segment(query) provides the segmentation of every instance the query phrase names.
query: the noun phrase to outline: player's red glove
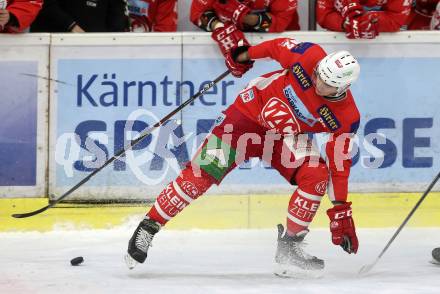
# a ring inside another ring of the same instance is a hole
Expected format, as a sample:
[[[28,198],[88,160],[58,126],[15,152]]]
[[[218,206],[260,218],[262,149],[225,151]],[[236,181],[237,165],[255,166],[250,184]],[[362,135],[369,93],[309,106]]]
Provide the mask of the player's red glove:
[[[228,68],[234,76],[239,78],[251,68],[252,68],[254,61],[249,61],[245,63],[241,63],[236,61],[237,56],[248,49],[249,46],[245,45],[247,46],[241,46],[232,48],[230,52],[225,56],[225,63]]]
[[[360,3],[356,0],[342,0],[341,4],[342,4],[341,14],[344,19],[346,20],[347,18],[351,19],[358,16],[362,15],[364,12],[363,6],[359,4]]]
[[[357,253],[358,247],[358,240],[356,234],[354,222],[352,216],[351,201],[346,203],[334,206],[334,207],[327,210],[327,214],[330,219],[330,230],[332,234],[332,240],[333,244],[342,246],[343,250],[349,253]]]
[[[224,0],[222,1],[218,1],[214,4],[214,8],[218,14],[226,18],[231,20],[237,27],[243,29],[243,21],[245,16],[250,13],[251,9],[246,5],[246,1],[240,2],[237,0]]]
[[[353,19],[347,19],[347,20],[344,26],[345,27],[346,37],[350,39],[373,39],[380,34],[377,27],[377,18],[370,14],[366,13],[362,15]]]
[[[230,23],[225,23],[224,27],[217,28],[213,31],[211,36],[213,40],[217,42],[222,53],[226,58],[227,53],[229,53],[231,49],[240,46],[250,46],[249,42],[247,41],[243,33],[239,30],[237,28],[234,24]]]

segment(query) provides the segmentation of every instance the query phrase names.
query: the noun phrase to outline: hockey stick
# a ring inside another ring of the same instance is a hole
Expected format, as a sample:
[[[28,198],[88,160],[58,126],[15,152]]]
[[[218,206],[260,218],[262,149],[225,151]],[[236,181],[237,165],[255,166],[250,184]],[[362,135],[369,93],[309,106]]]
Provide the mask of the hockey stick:
[[[373,263],[368,265],[365,265],[360,269],[359,274],[365,274],[371,270],[378,262],[383,255],[400,232],[409,220],[420,205],[431,190],[439,179],[440,177],[440,171],[437,175],[423,194],[422,196],[411,211],[397,230],[392,237],[388,242],[385,247]]]
[[[26,213],[13,214],[12,217],[17,218],[24,218],[32,216],[41,213],[54,206],[92,178],[96,174],[115,160],[117,159],[148,136],[157,128],[161,126],[173,116],[196,99],[202,95],[230,73],[230,70],[227,70],[215,79],[209,83],[205,85],[202,89],[187,100],[182,104],[160,120],[151,127],[143,131],[139,137],[132,141],[124,148],[119,151],[112,157],[105,162],[102,166],[95,170],[66,192],[56,200],[46,206],[34,211]]]

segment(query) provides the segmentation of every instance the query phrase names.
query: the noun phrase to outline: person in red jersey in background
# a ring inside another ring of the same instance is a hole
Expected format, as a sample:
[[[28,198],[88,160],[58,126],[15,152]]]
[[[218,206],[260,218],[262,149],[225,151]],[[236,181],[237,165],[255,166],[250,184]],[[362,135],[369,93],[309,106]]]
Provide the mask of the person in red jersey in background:
[[[439,30],[440,28],[439,24],[440,20],[439,12],[440,12],[440,0],[414,0],[414,6],[408,19],[408,23],[407,28],[409,30]],[[436,12],[436,7],[438,8]]]
[[[190,18],[195,25],[207,32],[212,32],[211,38],[218,44],[221,51],[224,56],[229,53],[230,49],[237,46],[250,46],[242,32],[282,32],[286,30],[299,30],[297,7],[297,0],[246,0],[242,1],[236,0],[193,0],[191,7]]]
[[[239,29],[246,32],[283,32],[287,30],[300,30],[299,25],[297,9],[297,0],[246,0],[242,1],[236,0],[193,0],[191,5],[190,18],[191,22],[205,31],[211,32],[218,28],[223,24],[232,23]]]
[[[381,32],[396,32],[402,29],[406,23],[410,14],[412,1],[410,0],[318,0],[316,7],[317,22],[323,28],[332,31],[345,32],[347,38],[354,39],[373,39]]]
[[[166,186],[137,228],[129,242],[126,262],[129,268],[145,261],[148,249],[155,234],[170,220],[215,184],[219,185],[227,174],[243,161],[256,156],[268,163],[290,183],[298,186],[292,195],[287,208],[286,227],[278,224],[278,245],[275,260],[278,267],[275,271],[277,275],[289,277],[303,275],[320,276],[324,267],[324,261],[308,254],[302,248],[311,223],[317,211],[323,196],[327,192],[334,206],[327,211],[329,217],[333,244],[341,246],[347,253],[357,253],[358,241],[352,216],[351,204],[348,200],[348,180],[351,164],[351,148],[352,138],[359,126],[360,115],[349,87],[359,77],[360,67],[356,59],[347,50],[328,54],[318,45],[306,42],[302,43],[290,38],[278,38],[252,46],[236,46],[225,55],[227,66],[235,77],[240,77],[251,68],[255,59],[269,58],[278,61],[283,69],[265,74],[249,82],[248,86],[240,92],[233,104],[226,109],[217,121],[216,125],[200,147],[192,161],[188,163],[177,178]],[[327,161],[320,157],[320,152],[310,135],[323,132],[331,134],[326,146]]]
[[[0,33],[18,33],[22,32],[28,28],[35,19],[42,7],[43,0],[0,0]]]
[[[130,19],[130,30],[134,32],[173,32],[177,31],[177,0],[127,0]]]
[[[431,19],[430,28],[432,30],[440,30],[440,2],[439,2],[436,7],[436,10],[435,10]]]

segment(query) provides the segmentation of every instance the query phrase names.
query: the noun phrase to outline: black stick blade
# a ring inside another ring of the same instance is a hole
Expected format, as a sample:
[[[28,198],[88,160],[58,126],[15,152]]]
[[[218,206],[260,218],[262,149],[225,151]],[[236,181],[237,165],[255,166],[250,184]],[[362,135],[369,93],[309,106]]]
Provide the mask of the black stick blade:
[[[17,218],[25,218],[30,217],[43,212],[46,210],[51,207],[51,205],[47,205],[47,206],[41,208],[37,210],[31,212],[18,214],[12,214],[12,217]]]

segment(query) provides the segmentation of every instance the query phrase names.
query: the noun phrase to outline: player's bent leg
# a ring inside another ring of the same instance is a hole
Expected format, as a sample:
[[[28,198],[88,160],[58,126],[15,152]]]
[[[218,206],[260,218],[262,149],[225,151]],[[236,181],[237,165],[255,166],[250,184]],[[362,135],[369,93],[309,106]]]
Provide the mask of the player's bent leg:
[[[194,171],[192,166],[188,165],[180,174],[175,181],[170,182],[163,191],[159,195],[156,200],[154,205],[140,223],[133,234],[129,242],[127,253],[125,259],[127,266],[131,269],[135,267],[138,263],[143,263],[146,259],[148,254],[148,250],[151,245],[154,236],[160,229],[164,225],[173,217],[181,211],[194,200],[206,192],[207,189],[216,181],[202,170],[198,176]]]
[[[176,180],[168,184],[157,198],[153,206],[147,214],[145,219],[140,223],[129,243],[128,253],[126,257],[126,262],[130,269],[138,263],[144,262],[147,256],[148,249],[151,245],[152,239],[159,229],[180,212],[193,201],[203,194],[214,184],[220,184],[223,178],[242,161],[248,158],[251,154],[246,148],[248,144],[240,144],[243,135],[255,134],[255,136],[245,136],[245,143],[262,132],[261,127],[248,119],[233,106],[230,106],[219,119],[211,133],[200,147],[191,163],[184,169]],[[258,144],[258,137],[257,140],[251,140],[252,144]],[[249,149],[258,149],[258,145]]]
[[[305,162],[297,171],[295,175],[295,181],[298,186],[291,198],[289,202],[287,216],[287,234],[294,235],[305,232],[308,233],[308,228],[312,221],[320,205],[323,196],[326,190],[329,175],[327,166],[322,161],[314,164],[309,164],[309,162]]]
[[[328,171],[326,166],[322,161],[317,164],[309,164],[306,161],[298,170],[295,176],[295,180],[298,185],[289,202],[287,217],[286,231],[282,225],[278,225],[278,245],[275,259],[277,266],[275,274],[285,277],[320,277],[324,268],[324,261],[314,256],[310,255],[304,251],[304,239],[309,231],[308,227],[312,221],[319,207],[322,197],[325,193],[328,177]]]

